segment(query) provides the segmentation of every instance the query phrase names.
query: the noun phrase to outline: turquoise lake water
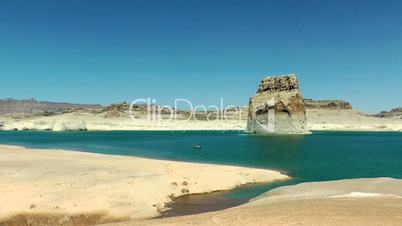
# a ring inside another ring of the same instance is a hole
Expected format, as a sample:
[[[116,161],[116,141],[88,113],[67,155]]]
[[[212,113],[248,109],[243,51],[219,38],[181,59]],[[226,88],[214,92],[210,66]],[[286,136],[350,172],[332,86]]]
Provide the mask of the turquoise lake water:
[[[0,144],[9,144],[35,148],[53,148],[120,155],[137,156],[160,159],[187,161],[192,162],[215,163],[273,169],[278,170],[294,178],[283,183],[265,184],[241,188],[227,194],[228,198],[250,198],[278,186],[304,182],[356,178],[389,177],[402,178],[402,133],[374,132],[315,132],[310,135],[288,136],[271,136],[251,135],[240,132],[112,132],[55,132],[23,131],[0,131]],[[202,145],[202,150],[194,149],[193,145]]]

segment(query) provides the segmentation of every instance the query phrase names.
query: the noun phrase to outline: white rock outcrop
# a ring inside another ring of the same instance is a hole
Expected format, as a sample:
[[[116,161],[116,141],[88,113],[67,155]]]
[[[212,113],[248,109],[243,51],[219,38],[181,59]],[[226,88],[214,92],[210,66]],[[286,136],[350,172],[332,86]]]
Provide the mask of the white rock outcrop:
[[[58,119],[60,120],[56,120],[53,125],[52,131],[80,131],[87,130],[87,127],[85,122],[81,120],[68,120]]]

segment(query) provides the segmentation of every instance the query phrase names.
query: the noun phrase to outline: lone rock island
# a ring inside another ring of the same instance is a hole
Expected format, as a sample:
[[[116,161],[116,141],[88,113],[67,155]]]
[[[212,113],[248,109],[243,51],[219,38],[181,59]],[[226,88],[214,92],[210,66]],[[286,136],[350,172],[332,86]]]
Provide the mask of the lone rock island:
[[[304,100],[300,92],[296,75],[292,74],[284,75],[270,76],[263,79],[259,85],[256,95],[250,98],[249,103],[248,118],[246,132],[251,133],[260,133],[267,134],[271,133],[276,134],[303,134],[308,133],[306,122],[306,113]]]

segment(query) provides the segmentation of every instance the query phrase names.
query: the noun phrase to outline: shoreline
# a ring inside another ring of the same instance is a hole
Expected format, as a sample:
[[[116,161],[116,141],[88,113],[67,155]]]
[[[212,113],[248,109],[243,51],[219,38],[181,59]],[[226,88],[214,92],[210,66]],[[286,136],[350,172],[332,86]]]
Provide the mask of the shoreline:
[[[234,117],[221,120],[211,120],[211,121],[200,119],[189,120],[181,119],[175,120],[163,119],[157,122],[146,120],[146,118],[140,118],[133,120],[124,114],[117,117],[109,118],[102,114],[86,113],[67,113],[59,115],[49,116],[14,117],[11,115],[0,115],[0,130],[13,131],[11,130],[56,131],[139,131],[244,131],[247,124],[247,118],[242,118]],[[306,126],[309,131],[390,131],[402,132],[402,119],[373,117],[350,109],[307,109],[306,114],[307,119]]]
[[[202,202],[209,202],[201,197],[206,194],[214,195],[217,191],[227,191],[238,186],[238,180],[231,184],[231,188],[218,190],[217,186],[228,186],[220,180],[227,178],[223,175],[239,176],[250,170],[254,172],[248,179],[269,170],[224,166],[212,164],[198,164],[115,155],[50,149],[29,149],[18,146],[0,145],[0,213],[4,214],[4,210],[8,210],[7,203],[13,205],[32,196],[26,193],[26,186],[36,187],[38,181],[45,180],[47,175],[57,175],[61,173],[61,179],[75,177],[77,173],[96,174],[98,184],[92,182],[91,178],[74,178],[82,182],[81,187],[71,184],[65,188],[71,191],[75,198],[64,191],[61,187],[66,183],[59,178],[50,178],[52,182],[39,187],[41,199],[44,193],[52,194],[51,200],[58,199],[54,195],[65,195],[64,200],[83,200],[84,204],[93,204],[82,209],[66,211],[63,205],[52,206],[51,202],[47,203],[46,211],[40,210],[41,205],[35,200],[18,212],[7,216],[0,217],[0,226],[28,225],[58,224],[69,225],[107,224],[114,225],[186,225],[190,224],[205,225],[248,225],[260,225],[264,223],[279,225],[299,224],[318,225],[338,223],[336,225],[375,225],[375,222],[387,222],[387,225],[396,225],[402,215],[402,200],[402,179],[384,178],[364,178],[317,182],[307,182],[275,188],[238,206],[226,206],[205,212],[197,212],[161,217],[150,216],[134,217],[99,208],[102,203],[97,200],[110,195],[114,209],[121,201],[128,201],[127,196],[117,196],[131,191],[135,193],[148,192],[153,196],[163,191],[167,187],[178,186],[179,196],[169,196],[163,202],[164,206],[153,206],[158,214],[176,200],[188,197],[199,197]],[[204,174],[197,175],[198,183],[214,184],[214,189],[207,192],[196,193],[194,180],[175,175],[175,167],[192,175],[204,170]],[[133,176],[133,170],[144,169],[148,170],[134,173],[140,173],[139,184],[147,183],[143,190],[130,187],[111,192],[112,187],[127,186],[124,180]],[[43,168],[47,168],[50,160],[57,169],[64,169],[68,166],[75,166],[79,169],[67,168],[67,172],[59,172],[52,168],[38,179],[35,174],[24,174],[38,171],[29,167],[24,170],[25,163],[39,165]],[[132,164],[127,165],[123,162],[136,159],[139,167],[134,169],[130,168]],[[157,184],[156,191],[148,182],[162,178]],[[122,209],[136,208],[134,203],[128,206],[122,206],[118,212],[123,213]],[[108,174],[99,173],[103,168],[112,169]],[[136,211],[145,208],[144,202],[140,202]],[[191,190],[185,194],[179,192],[182,187]],[[186,185],[178,183],[177,179],[186,179]],[[84,197],[79,195],[82,190],[89,190]],[[218,169],[220,177],[212,178]],[[9,177],[8,184],[4,183],[5,177]],[[252,183],[247,180],[240,186]],[[21,198],[16,200],[13,193]],[[203,168],[211,168],[214,173]],[[157,174],[146,174],[150,171]],[[11,159],[10,155],[18,155]],[[93,186],[101,188],[93,190]],[[108,165],[111,161],[115,166]],[[197,165],[195,172],[192,167]],[[163,174],[164,170],[171,173]],[[75,164],[67,163],[73,160]],[[222,174],[222,169],[228,170]],[[172,178],[177,184],[172,184]],[[236,179],[245,179],[241,176]],[[123,166],[124,169],[116,169]],[[116,177],[114,181],[111,177]]]
[[[363,226],[372,225],[400,225],[400,220],[402,217],[402,179],[386,178],[360,178],[318,182],[309,182],[293,185],[280,187],[269,191],[251,200],[247,203],[236,207],[218,211],[193,215],[124,222],[117,224],[109,224],[114,226],[161,225],[206,225],[204,226],[219,225],[346,225],[359,225]]]
[[[89,132],[169,132],[174,133],[179,132],[177,133],[194,132],[219,132],[223,133],[228,132],[238,132],[246,134],[253,135],[266,136],[271,134],[256,134],[246,133],[244,129],[189,129],[183,130],[179,129],[171,130],[153,130],[155,129],[149,130],[69,130],[63,131],[41,130],[36,129],[22,130],[0,129],[0,133],[2,131],[9,132],[13,131],[18,132],[44,132],[55,133],[78,132],[84,132],[82,133]],[[316,132],[370,132],[377,132],[382,133],[380,132],[401,133],[402,129],[392,129],[388,130],[380,129],[355,129],[343,128],[337,129],[329,128],[327,129],[313,129],[309,130],[309,133],[303,134],[275,134],[282,136],[301,136],[308,135],[312,134]]]
[[[41,132],[59,133],[68,132],[224,132],[242,132],[246,133],[244,127],[243,129],[235,128],[204,128],[196,129],[192,128],[188,129],[170,129],[172,128],[167,129],[161,128],[157,129],[153,128],[147,129],[95,129],[75,130],[71,130],[55,131],[47,129],[8,129],[0,128],[0,132],[3,131],[9,131],[28,132],[26,131]],[[308,135],[315,132],[394,132],[398,133],[402,132],[402,124],[400,127],[392,129],[393,128],[351,128],[347,125],[343,126],[335,125],[334,127],[322,128],[317,128],[317,124],[309,127],[309,133],[303,134],[279,134],[282,135]],[[265,134],[255,134],[258,135],[267,135]]]
[[[224,210],[230,208],[236,207],[244,204],[250,201],[250,198],[239,198],[233,199],[225,198],[224,195],[233,191],[238,188],[231,189],[233,190],[216,191],[209,193],[194,194],[184,195],[176,198],[172,200],[172,202],[168,203],[166,210],[162,211],[160,216],[153,219],[159,219],[184,216]],[[246,186],[251,186],[254,184],[249,184],[243,185],[239,188]]]
[[[242,167],[148,159],[139,157],[134,157],[49,149],[44,151],[8,145],[0,145],[1,164],[0,169],[0,203],[2,203],[0,221],[10,221],[22,218],[27,219],[40,220],[42,215],[51,215],[57,220],[63,220],[69,222],[79,219],[80,215],[84,214],[86,219],[91,219],[97,223],[110,223],[109,219],[142,219],[155,217],[176,197],[188,194],[196,194],[230,190],[239,186],[251,183],[272,182],[289,179],[289,177],[276,171]]]

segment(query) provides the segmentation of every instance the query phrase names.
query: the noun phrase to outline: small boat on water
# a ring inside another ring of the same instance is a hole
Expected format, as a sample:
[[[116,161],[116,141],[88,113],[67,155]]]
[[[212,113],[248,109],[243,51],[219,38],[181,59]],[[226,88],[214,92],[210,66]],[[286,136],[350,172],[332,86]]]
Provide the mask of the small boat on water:
[[[196,149],[202,149],[202,146],[200,145],[194,145],[193,148]]]

